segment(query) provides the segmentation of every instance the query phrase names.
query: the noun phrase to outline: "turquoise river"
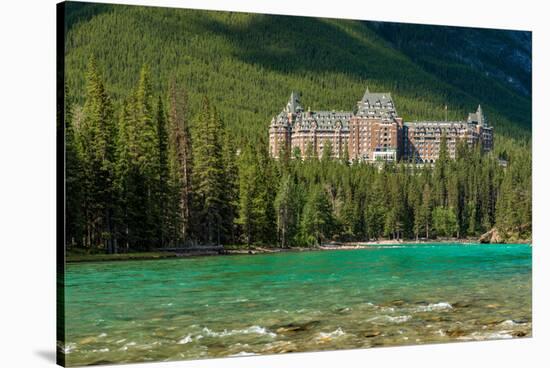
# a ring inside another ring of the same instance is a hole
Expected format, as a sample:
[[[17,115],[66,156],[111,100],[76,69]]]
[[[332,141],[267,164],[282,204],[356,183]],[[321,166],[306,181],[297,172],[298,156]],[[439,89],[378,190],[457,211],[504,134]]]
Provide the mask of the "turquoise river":
[[[65,281],[66,315],[66,343],[59,346],[65,352],[67,365],[80,365],[192,359],[215,357],[357,348],[525,337],[531,336],[532,326],[531,279],[531,245],[411,244],[394,246],[377,246],[364,249],[205,257],[156,260],[67,264]]]

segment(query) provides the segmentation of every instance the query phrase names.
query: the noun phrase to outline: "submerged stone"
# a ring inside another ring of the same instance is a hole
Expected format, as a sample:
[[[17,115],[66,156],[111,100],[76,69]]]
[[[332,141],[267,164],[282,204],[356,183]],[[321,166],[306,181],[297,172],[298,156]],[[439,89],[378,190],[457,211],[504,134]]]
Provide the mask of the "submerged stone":
[[[398,300],[394,300],[386,304],[388,306],[401,306],[405,304],[405,301],[400,299]]]
[[[286,325],[281,326],[275,330],[277,333],[296,332],[306,331],[319,324],[321,322],[317,320],[313,320],[315,321],[310,321],[303,323],[290,323]]]
[[[379,336],[382,334],[380,331],[368,331],[363,333],[363,336],[367,338],[371,338]]]
[[[460,302],[452,303],[451,306],[456,309],[457,308],[467,308],[471,306],[471,304],[466,302],[462,302],[458,301]]]
[[[80,345],[84,345],[97,342],[95,337],[88,337],[81,339],[79,342]]]
[[[115,362],[107,360],[98,360],[93,362],[85,365],[88,365],[86,366],[103,365],[109,365],[115,363]]]
[[[511,333],[512,336],[517,337],[523,337],[527,336],[527,333],[523,331],[515,331]]]
[[[454,330],[448,330],[445,332],[447,336],[452,337],[458,337],[465,336],[467,333],[468,332],[458,329]]]
[[[491,319],[493,320],[486,321],[485,324],[489,326],[493,326],[498,325],[506,321],[502,319]]]

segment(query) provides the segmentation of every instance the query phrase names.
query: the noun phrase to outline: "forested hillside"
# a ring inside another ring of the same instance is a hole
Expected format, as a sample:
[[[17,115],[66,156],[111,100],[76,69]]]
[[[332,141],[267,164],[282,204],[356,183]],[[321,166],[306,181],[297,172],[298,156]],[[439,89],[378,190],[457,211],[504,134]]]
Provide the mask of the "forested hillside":
[[[259,244],[273,246],[308,246],[336,240],[353,241],[386,238],[476,237],[495,227],[504,241],[527,239],[531,236],[530,62],[523,59],[530,47],[530,34],[522,34],[526,42],[519,42],[517,33],[446,28],[442,37],[438,29],[353,21],[139,7],[68,3],[66,21],[66,103],[65,107],[67,246],[114,252],[193,244]],[[444,118],[444,105],[449,105],[449,119],[462,119],[480,103],[496,131],[496,148],[491,154],[483,154],[478,146],[458,145],[456,162],[448,158],[445,138],[440,149],[441,157],[435,166],[414,167],[406,163],[373,166],[334,159],[326,148],[320,160],[309,155],[294,158],[295,152],[281,152],[281,160],[270,159],[267,148],[267,123],[285,104],[291,90],[302,91],[304,105],[316,109],[350,110],[368,85],[371,91],[391,91],[399,113],[407,120]],[[517,50],[518,69],[495,59],[491,52],[472,53],[472,39],[486,50],[501,42],[503,50]]]
[[[301,91],[304,105],[313,109],[351,110],[368,85],[371,91],[391,91],[400,115],[407,121],[444,118],[444,105],[448,105],[450,119],[462,119],[481,103],[498,136],[529,137],[531,121],[530,78],[530,55],[519,67],[498,53],[524,55],[530,48],[530,33],[520,33],[521,43],[517,38],[518,33],[476,29],[440,28],[425,26],[300,17],[96,4],[69,3],[67,13],[66,71],[69,90],[81,103],[84,91],[84,72],[90,56],[95,55],[109,91],[117,101],[126,96],[136,81],[139,70],[145,62],[150,66],[156,93],[166,90],[170,78],[175,77],[189,92],[189,107],[192,114],[196,112],[202,95],[207,93],[238,140],[244,137],[257,141],[266,137],[268,121],[285,105],[291,90]]]

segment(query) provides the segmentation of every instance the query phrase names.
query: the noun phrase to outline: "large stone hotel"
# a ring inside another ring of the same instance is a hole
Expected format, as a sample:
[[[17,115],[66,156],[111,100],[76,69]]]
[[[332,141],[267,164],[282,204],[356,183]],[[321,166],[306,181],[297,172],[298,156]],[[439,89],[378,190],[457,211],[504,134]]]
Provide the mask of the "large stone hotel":
[[[309,145],[314,155],[321,156],[324,147],[330,140],[332,147],[332,156],[338,158],[343,157],[347,145],[349,159],[368,162],[401,160],[419,163],[434,163],[439,157],[439,150],[441,138],[446,135],[450,158],[455,158],[456,144],[463,139],[471,146],[479,142],[485,151],[491,151],[493,144],[493,128],[489,127],[480,106],[475,113],[470,113],[465,121],[438,121],[404,122],[398,115],[390,93],[372,93],[367,89],[363,97],[358,103],[356,112],[318,111],[304,111],[300,103],[300,96],[296,91],[292,93],[286,106],[271,122],[269,129],[269,143],[271,156],[277,158],[283,148],[293,151],[299,149],[303,158]]]

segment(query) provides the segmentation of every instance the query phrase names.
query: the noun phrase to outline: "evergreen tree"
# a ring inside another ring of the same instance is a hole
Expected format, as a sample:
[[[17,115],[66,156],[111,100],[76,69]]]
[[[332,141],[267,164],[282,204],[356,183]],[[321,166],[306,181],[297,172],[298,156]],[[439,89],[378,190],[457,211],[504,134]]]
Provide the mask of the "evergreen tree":
[[[332,142],[330,139],[326,139],[323,147],[321,161],[325,163],[330,161],[332,160],[333,152],[333,147]]]
[[[384,193],[384,184],[380,175],[373,184],[373,190],[368,194],[365,212],[365,219],[367,226],[367,235],[368,239],[378,239],[383,235],[384,229],[386,211],[383,193]]]
[[[346,144],[344,144],[343,152],[341,161],[346,165],[349,165],[349,161],[350,161],[348,145]]]
[[[437,205],[443,206],[447,206],[447,191],[446,184],[447,170],[449,163],[449,158],[447,142],[447,138],[445,134],[442,134],[440,139],[439,156],[438,160],[435,164],[433,176],[433,198]]]
[[[223,148],[222,152],[224,171],[222,209],[222,214],[224,234],[224,241],[227,242],[233,243],[237,240],[237,235],[235,227],[235,222],[238,215],[237,213],[239,204],[239,190],[238,175],[237,156],[232,137],[226,129],[224,133]]]
[[[73,107],[72,98],[68,92],[67,86],[65,86],[65,105],[64,110],[65,114],[64,118],[65,150],[65,217],[66,224],[65,229],[66,245],[68,249],[80,242],[83,236],[82,225],[81,201],[82,201],[81,183],[83,179],[81,171],[82,164],[73,121]]]
[[[224,173],[222,150],[222,138],[223,126],[215,109],[211,107],[208,98],[204,96],[200,114],[198,115],[195,126],[193,153],[194,161],[194,186],[197,199],[196,207],[200,225],[199,235],[203,241],[209,244],[220,244],[223,230],[222,218],[224,203],[223,191]]]
[[[447,208],[439,206],[434,208],[432,218],[433,216],[433,225],[436,232],[439,236],[443,236],[448,237],[453,236],[456,232],[458,227],[456,215],[455,211],[451,208]]]
[[[305,205],[301,222],[301,236],[304,243],[308,245],[319,245],[330,236],[333,224],[332,212],[326,194],[319,185],[315,185],[310,189],[307,200]]]
[[[264,244],[270,244],[276,241],[276,219],[274,203],[276,192],[276,187],[272,184],[277,180],[274,175],[274,166],[272,161],[269,156],[266,145],[261,145],[257,151],[257,168],[255,182],[255,191],[254,205],[256,209],[256,239]]]
[[[250,247],[254,239],[253,239],[256,217],[256,210],[254,201],[255,195],[257,172],[257,164],[255,160],[255,155],[251,147],[245,147],[241,153],[239,160],[239,216],[236,222],[241,226],[244,242]]]
[[[313,160],[314,159],[316,160],[317,158],[313,144],[311,141],[308,141],[306,145],[305,153],[304,154],[304,158],[309,161]]]
[[[169,121],[170,129],[169,138],[170,142],[169,146],[172,183],[178,206],[178,216],[180,225],[175,230],[175,237],[185,242],[192,238],[193,219],[192,215],[193,201],[192,203],[193,189],[192,182],[193,164],[191,135],[187,118],[187,97],[183,90],[178,88],[175,81],[172,81],[169,92],[170,102]]]
[[[275,200],[275,207],[277,215],[277,224],[278,236],[281,247],[284,248],[288,247],[290,241],[295,235],[297,212],[296,194],[295,185],[290,175],[288,174],[281,179]]]
[[[432,205],[431,204],[432,201],[431,194],[432,196],[430,187],[428,183],[426,183],[423,190],[422,197],[422,201],[421,205],[417,207],[417,211],[415,211],[415,222],[414,222],[416,230],[419,233],[423,232],[428,240],[430,236],[430,234]]]
[[[312,141],[308,142],[304,155],[295,146],[290,160],[290,147],[282,146],[278,161],[270,157],[264,137],[243,134],[246,124],[251,118],[236,119],[245,109],[240,108],[238,113],[227,108],[226,101],[217,96],[215,110],[206,97],[200,105],[194,92],[188,98],[173,82],[168,91],[169,101],[167,122],[163,98],[153,98],[164,81],[151,79],[148,67],[143,66],[135,89],[117,87],[112,93],[127,95],[111,103],[96,62],[91,59],[85,76],[86,92],[78,105],[67,95],[65,123],[67,206],[67,238],[72,246],[95,247],[111,252],[147,249],[154,247],[193,243],[203,244],[244,242],[249,245],[256,244],[290,246],[300,244],[318,244],[329,239],[354,240],[376,239],[384,236],[398,239],[437,236],[478,236],[495,226],[505,240],[528,239],[531,235],[531,163],[530,142],[495,136],[495,154],[484,154],[481,145],[457,141],[456,159],[450,158],[446,136],[442,137],[438,160],[434,166],[426,165],[419,169],[403,163],[386,164],[381,167],[357,163],[350,165],[347,144],[339,153],[339,160],[333,160],[331,140],[323,142],[323,151],[317,153]],[[198,111],[191,133],[187,118],[189,111]],[[500,166],[497,157],[506,158],[508,166]],[[203,88],[211,95],[216,95],[216,89]],[[185,77],[186,86],[197,82]]]
[[[99,73],[96,61],[93,57],[89,63],[86,76],[87,82],[86,97],[80,124],[79,139],[79,146],[81,147],[82,169],[83,210],[85,218],[85,245],[89,247],[103,247],[108,252],[114,252],[113,236],[115,232],[113,226],[113,174],[115,154],[115,147],[114,143],[115,131],[112,106]]]
[[[116,195],[116,202],[115,221],[117,224],[117,240],[121,248],[128,252],[131,243],[133,244],[134,229],[133,224],[134,194],[133,187],[134,183],[132,174],[135,173],[132,158],[132,150],[130,138],[130,132],[133,120],[132,111],[132,106],[130,101],[125,101],[120,112],[118,120],[116,142],[116,159],[113,184]]]
[[[159,246],[165,246],[170,242],[169,231],[171,227],[170,222],[174,220],[174,214],[169,212],[168,202],[172,200],[169,182],[170,171],[168,159],[168,132],[164,107],[160,95],[157,103],[157,115],[156,119],[157,125],[158,153],[158,186],[157,199],[159,215],[158,232]]]
[[[149,249],[158,244],[159,206],[158,188],[159,176],[159,151],[158,128],[155,119],[153,96],[149,67],[145,64],[141,70],[138,84],[135,94],[134,114],[135,118],[135,127],[132,131],[134,135],[131,139],[135,142],[135,153],[134,158],[137,171],[135,183],[136,187],[135,197],[137,207],[134,212],[137,217],[137,222],[140,226],[135,230],[138,235],[138,247],[142,249]]]

